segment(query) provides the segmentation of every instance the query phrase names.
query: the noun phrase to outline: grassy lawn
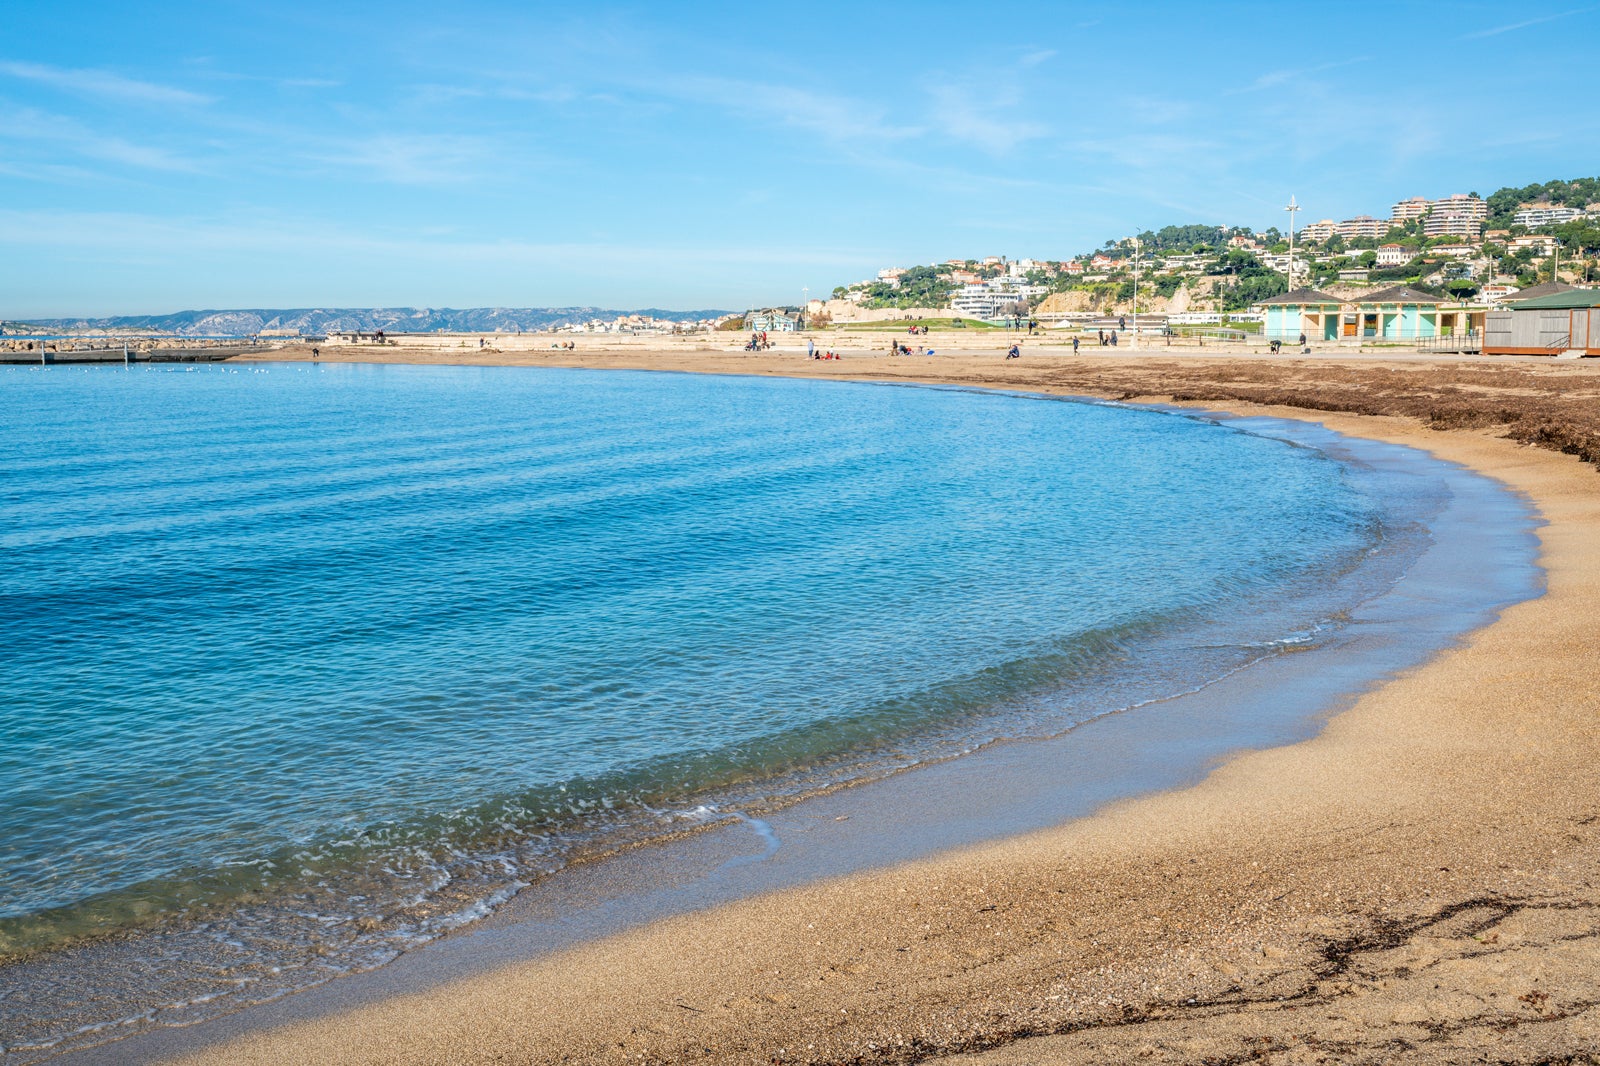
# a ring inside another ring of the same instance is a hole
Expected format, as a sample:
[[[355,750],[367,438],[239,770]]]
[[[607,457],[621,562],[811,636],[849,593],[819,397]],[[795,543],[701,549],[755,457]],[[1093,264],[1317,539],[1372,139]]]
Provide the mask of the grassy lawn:
[[[927,327],[931,329],[945,330],[949,329],[994,330],[1006,328],[975,319],[927,318],[914,320],[894,320],[877,322],[843,323],[836,325],[836,329],[852,331],[903,332],[910,326]]]

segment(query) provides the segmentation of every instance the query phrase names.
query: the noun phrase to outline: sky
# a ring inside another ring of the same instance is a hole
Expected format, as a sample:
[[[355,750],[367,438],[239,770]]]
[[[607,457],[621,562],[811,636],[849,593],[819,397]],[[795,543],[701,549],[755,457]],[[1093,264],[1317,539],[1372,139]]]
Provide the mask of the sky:
[[[1284,228],[1291,194],[1304,208],[1297,221],[1386,214],[1393,201],[1600,173],[1600,114],[1589,93],[1588,55],[1600,34],[1600,5],[1400,2],[1293,5],[1253,3],[762,4],[312,3],[301,0],[144,4],[9,0],[0,50],[0,317],[156,313],[205,307],[561,306],[726,308],[797,302],[891,266],[988,255],[1061,259],[1139,230],[1186,222]]]

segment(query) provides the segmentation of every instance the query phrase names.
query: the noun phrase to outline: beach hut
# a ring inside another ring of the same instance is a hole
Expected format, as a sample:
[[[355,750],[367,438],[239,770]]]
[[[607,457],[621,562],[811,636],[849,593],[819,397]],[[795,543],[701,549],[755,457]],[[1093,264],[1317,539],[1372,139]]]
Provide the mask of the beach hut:
[[[1517,300],[1487,314],[1483,353],[1490,355],[1600,355],[1600,290],[1572,288],[1529,299]]]
[[[1328,341],[1336,339],[1341,303],[1340,298],[1306,287],[1264,300],[1255,306],[1264,314],[1263,336],[1267,339],[1294,342],[1303,334],[1310,340]]]
[[[1344,311],[1342,336],[1351,338],[1395,340],[1417,340],[1439,336],[1439,309],[1442,299],[1406,285],[1400,285],[1370,293],[1348,303]]]

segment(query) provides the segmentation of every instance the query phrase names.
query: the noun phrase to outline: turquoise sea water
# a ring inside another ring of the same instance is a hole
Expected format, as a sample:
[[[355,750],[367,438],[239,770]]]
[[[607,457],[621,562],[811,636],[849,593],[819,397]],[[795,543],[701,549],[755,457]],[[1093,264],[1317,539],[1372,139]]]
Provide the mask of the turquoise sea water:
[[[1315,640],[1341,611],[1402,571],[1430,502],[1412,486],[1399,510],[1376,475],[1307,448],[1191,418],[1108,405],[929,389],[781,380],[527,369],[225,365],[196,368],[0,369],[0,610],[9,643],[0,671],[0,951],[14,955],[117,929],[188,938],[185,956],[206,958],[176,998],[300,983],[369,964],[475,915],[575,849],[680,827],[753,803],[955,752],[997,736],[1045,733],[1182,689]]]

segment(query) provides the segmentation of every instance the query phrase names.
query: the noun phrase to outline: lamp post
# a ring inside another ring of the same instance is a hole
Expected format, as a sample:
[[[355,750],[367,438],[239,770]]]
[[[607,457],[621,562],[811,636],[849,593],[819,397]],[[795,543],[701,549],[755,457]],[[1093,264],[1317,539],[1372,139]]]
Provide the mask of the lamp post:
[[[1138,321],[1139,274],[1140,266],[1140,240],[1135,234],[1134,239],[1134,260],[1133,264],[1134,284],[1133,302],[1132,306],[1133,314],[1132,349],[1138,351],[1138,340],[1139,336]]]
[[[1295,266],[1294,246],[1295,230],[1295,213],[1301,209],[1296,202],[1295,196],[1291,195],[1290,203],[1283,209],[1289,214],[1289,259],[1287,267],[1287,291],[1294,291],[1294,281],[1293,274]]]
[[[808,329],[809,325],[808,320],[809,286],[802,286],[802,303],[800,313],[800,322],[802,330]]]

